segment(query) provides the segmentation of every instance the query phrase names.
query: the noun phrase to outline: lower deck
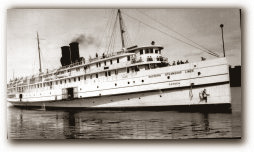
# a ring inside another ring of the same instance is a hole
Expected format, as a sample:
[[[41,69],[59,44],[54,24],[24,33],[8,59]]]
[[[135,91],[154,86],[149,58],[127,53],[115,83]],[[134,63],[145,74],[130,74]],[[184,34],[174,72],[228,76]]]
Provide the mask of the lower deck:
[[[115,95],[99,97],[81,98],[66,99],[59,101],[51,101],[29,102],[25,102],[21,101],[11,102],[14,106],[32,107],[47,108],[76,108],[109,109],[126,109],[139,108],[174,107],[183,107],[187,106],[198,107],[206,107],[208,106],[217,107],[217,105],[222,105],[227,107],[231,104],[231,100],[230,87],[229,82],[223,82],[225,83],[206,85],[196,86],[192,88],[182,87],[184,88],[171,89],[157,90],[127,94]],[[206,89],[208,95],[205,99],[201,94],[204,89]]]

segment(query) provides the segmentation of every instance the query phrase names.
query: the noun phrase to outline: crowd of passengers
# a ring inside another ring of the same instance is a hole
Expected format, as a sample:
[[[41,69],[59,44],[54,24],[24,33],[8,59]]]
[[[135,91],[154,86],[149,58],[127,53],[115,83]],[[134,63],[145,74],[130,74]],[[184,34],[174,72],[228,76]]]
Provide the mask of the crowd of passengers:
[[[171,65],[169,62],[169,66],[172,65],[172,66],[177,65],[190,63],[189,62],[187,59],[185,62],[181,60],[177,60],[179,61],[173,61],[173,63]]]
[[[179,61],[173,61],[172,66],[177,65],[190,63],[189,62],[187,59],[185,62],[181,60],[177,60]],[[201,61],[205,61],[206,59],[207,58],[201,57]],[[171,66],[170,62],[169,65],[170,66]]]

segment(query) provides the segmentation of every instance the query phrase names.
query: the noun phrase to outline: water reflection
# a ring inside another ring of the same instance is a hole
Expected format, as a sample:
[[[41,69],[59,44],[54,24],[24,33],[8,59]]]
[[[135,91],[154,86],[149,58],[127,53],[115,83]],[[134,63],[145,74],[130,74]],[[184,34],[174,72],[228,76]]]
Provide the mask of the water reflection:
[[[240,109],[239,106],[233,109],[233,113],[195,113],[171,111],[74,111],[52,110],[30,110],[17,108],[10,106],[8,109],[8,137],[12,139],[80,139],[78,138],[87,139],[178,139],[201,138],[224,138],[241,137],[241,132]]]
[[[9,107],[10,129],[9,134],[11,138],[34,139],[73,139],[77,138],[100,139],[170,139],[193,138],[207,138],[228,137],[232,137],[231,128],[232,123],[230,119],[227,118],[227,114],[201,113],[181,113],[173,111],[143,111],[139,112],[129,111],[51,111],[29,110],[24,110],[13,107]],[[218,118],[226,118],[224,119],[217,120]]]

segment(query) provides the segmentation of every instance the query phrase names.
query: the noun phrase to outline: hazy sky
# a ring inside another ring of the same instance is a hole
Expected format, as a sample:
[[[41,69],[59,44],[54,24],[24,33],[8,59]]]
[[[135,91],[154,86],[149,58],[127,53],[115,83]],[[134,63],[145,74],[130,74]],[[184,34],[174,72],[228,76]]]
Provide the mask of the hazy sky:
[[[80,46],[80,55],[87,59],[89,55],[94,56],[97,51],[100,55],[106,50],[110,32],[109,23],[113,24],[116,14],[117,9],[9,9],[7,15],[7,80],[11,79],[14,71],[15,76],[24,76],[37,73],[39,68],[36,32],[38,31],[41,39],[40,43],[42,59],[42,70],[60,67],[61,50],[60,46],[67,45],[76,38],[83,34],[85,41]],[[124,22],[127,29],[130,44],[135,44],[139,46],[150,45],[151,41],[155,41],[156,44],[164,46],[163,55],[169,58],[170,61],[179,59],[193,61],[199,61],[201,56],[208,58],[216,58],[198,49],[185,44],[170,37],[169,35],[176,37],[189,43],[191,42],[176,34],[171,29],[185,36],[208,49],[213,51],[222,56],[222,48],[220,24],[224,24],[224,32],[226,55],[230,65],[241,65],[241,38],[239,9],[122,9]],[[116,29],[116,38],[115,51],[119,50],[121,46],[119,29]],[[141,21],[135,20],[128,16],[131,16]],[[148,26],[154,27],[160,31],[154,29]],[[168,27],[162,26],[159,22]],[[143,25],[144,23],[150,26]]]

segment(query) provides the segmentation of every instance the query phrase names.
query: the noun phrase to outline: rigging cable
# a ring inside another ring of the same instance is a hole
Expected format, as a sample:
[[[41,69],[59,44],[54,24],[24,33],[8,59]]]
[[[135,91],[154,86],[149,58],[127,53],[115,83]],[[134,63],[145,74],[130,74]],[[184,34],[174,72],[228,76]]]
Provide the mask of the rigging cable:
[[[201,45],[190,39],[186,36],[178,32],[164,24],[155,19],[148,15],[138,10],[135,11],[138,11],[140,13],[153,20],[157,22],[156,23],[160,24],[161,25],[170,30],[186,39],[195,44],[201,48],[205,49],[206,50],[215,54],[217,54],[212,51]]]
[[[129,38],[129,34],[126,26],[124,22],[124,20],[122,20],[122,23],[124,31],[124,37],[126,41],[126,46],[131,46],[129,45],[133,44],[130,37]]]
[[[103,48],[103,47],[106,48],[107,40],[106,35],[107,37],[107,33],[110,33],[111,26],[114,15],[114,10],[111,10],[111,12],[109,12],[110,17],[109,18],[106,23],[106,25],[105,27],[106,31],[102,33],[104,33],[100,40],[100,41],[102,44],[97,47],[97,50],[99,50]],[[101,45],[106,44],[104,46]]]
[[[161,30],[150,25],[143,22],[138,19],[127,14],[123,12],[123,14],[124,14],[130,18],[131,18],[138,21],[147,26],[164,34],[172,38],[188,45],[198,49],[207,53],[214,56],[219,57],[219,55],[213,52],[208,51],[204,49],[191,44],[184,41],[180,39],[165,32],[164,32]]]
[[[116,24],[117,22],[118,15],[117,13],[116,19],[113,26],[112,33],[109,40],[109,44],[107,48],[106,54],[109,54],[110,52],[110,48],[111,50],[113,46],[114,48],[114,44],[112,44],[112,40],[114,43],[114,40],[113,40],[115,37]]]

